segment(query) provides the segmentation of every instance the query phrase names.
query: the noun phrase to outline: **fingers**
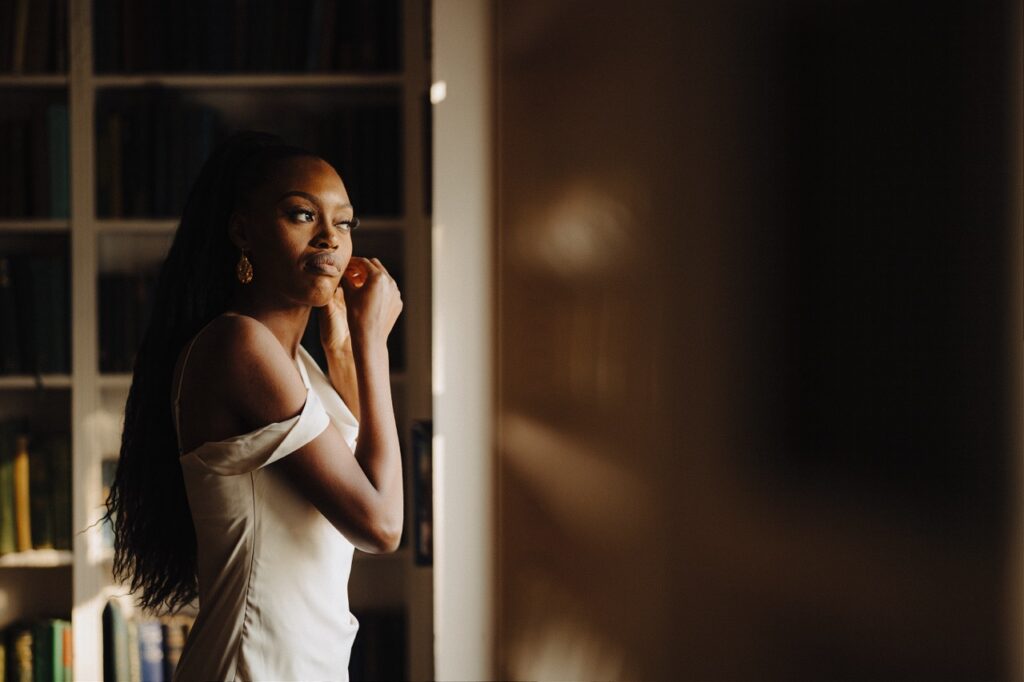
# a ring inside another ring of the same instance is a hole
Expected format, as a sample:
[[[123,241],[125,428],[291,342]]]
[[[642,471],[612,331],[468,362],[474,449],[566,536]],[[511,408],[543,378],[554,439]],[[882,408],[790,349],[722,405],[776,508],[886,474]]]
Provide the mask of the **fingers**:
[[[394,279],[388,270],[378,258],[366,258],[353,256],[350,260],[349,265],[346,269],[345,275],[349,276],[355,280],[354,283],[360,286],[368,279],[380,277],[386,277],[393,280]]]

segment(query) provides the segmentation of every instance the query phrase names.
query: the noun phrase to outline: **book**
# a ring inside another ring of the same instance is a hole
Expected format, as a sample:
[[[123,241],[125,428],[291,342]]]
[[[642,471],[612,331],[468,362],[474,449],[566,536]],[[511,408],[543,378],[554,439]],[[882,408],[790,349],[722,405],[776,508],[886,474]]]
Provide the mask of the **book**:
[[[53,48],[52,53],[52,71],[59,73],[66,73],[68,69],[68,44],[69,40],[68,29],[68,3],[63,0],[56,0],[54,18],[52,28],[53,32],[52,39]]]
[[[431,566],[433,557],[432,516],[433,505],[432,484],[433,480],[432,461],[432,420],[415,421],[412,428],[413,490],[414,513],[413,526],[415,564],[419,566]]]
[[[71,525],[72,521],[71,498],[72,494],[70,433],[66,432],[49,433],[47,438],[50,455],[51,498],[53,525],[53,546],[60,550],[72,550]]]
[[[15,452],[15,440],[19,425],[18,421],[10,419],[0,420],[0,554],[16,552],[17,548],[14,495],[14,478],[13,471]]]
[[[27,551],[32,549],[30,492],[30,471],[29,438],[28,434],[19,429],[15,438],[15,450],[13,466],[13,482],[16,537],[16,551]]]
[[[28,73],[38,73],[47,71],[51,53],[50,35],[51,13],[53,0],[34,0],[30,6],[24,62],[24,70]]]
[[[37,372],[68,372],[70,368],[69,347],[69,326],[67,257],[60,254],[54,255],[32,254],[27,257],[30,282],[31,310],[30,322],[32,339],[36,349]]]
[[[111,600],[105,605],[102,616],[103,682],[125,682],[130,680],[131,670],[131,664],[129,652],[129,640],[127,623],[120,605],[115,600]]]
[[[29,124],[27,120],[13,120],[8,122],[8,132],[10,138],[7,161],[10,165],[11,170],[10,181],[10,200],[9,215],[17,217],[30,216],[30,201],[28,181],[28,175],[30,152],[28,146],[28,132]]]
[[[172,680],[183,651],[187,635],[187,622],[185,618],[180,616],[166,616],[161,619],[161,625],[163,637],[164,680]]]
[[[127,618],[125,622],[127,633],[127,640],[129,671],[129,680],[132,682],[141,682],[142,676],[142,672],[139,645],[138,622],[132,618]]]
[[[141,682],[163,682],[165,678],[163,631],[161,624],[158,620],[147,620],[137,621],[138,640],[141,678]]]
[[[72,674],[73,666],[73,634],[72,625],[69,620],[63,620],[61,632],[62,640],[62,669],[64,682],[72,682],[73,678]]]
[[[19,74],[24,72],[27,47],[30,0],[15,0],[15,9],[13,31],[11,73]]]
[[[63,645],[62,624],[60,620],[53,618],[44,618],[32,621],[32,648],[33,678],[34,682],[63,682]]]
[[[29,479],[30,525],[32,549],[54,549],[53,516],[53,488],[50,462],[52,455],[48,439],[40,434],[31,438],[29,442]]]
[[[0,253],[0,373],[15,373],[21,371],[23,364],[19,341],[17,304],[10,256]]]
[[[66,104],[52,104],[47,109],[48,135],[48,149],[50,176],[50,215],[54,218],[67,218],[69,214],[69,150],[68,109]]]
[[[14,682],[33,682],[33,629],[30,623],[20,622],[9,627],[6,634],[6,640],[9,654],[8,669],[8,678]]]
[[[50,138],[49,127],[49,122],[46,116],[38,112],[30,119],[31,138],[29,144],[30,148],[31,172],[28,177],[30,189],[31,214],[35,216],[47,216],[51,213],[50,200],[50,188],[51,182],[49,154],[47,152]]]

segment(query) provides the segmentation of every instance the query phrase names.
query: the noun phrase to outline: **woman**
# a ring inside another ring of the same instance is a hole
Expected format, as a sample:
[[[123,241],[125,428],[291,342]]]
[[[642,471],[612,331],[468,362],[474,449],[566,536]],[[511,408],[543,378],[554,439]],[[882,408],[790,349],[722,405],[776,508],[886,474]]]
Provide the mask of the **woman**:
[[[347,585],[353,549],[387,553],[397,548],[403,521],[402,470],[391,398],[386,340],[403,306],[396,284],[379,260],[352,258],[351,230],[358,224],[341,178],[325,160],[268,134],[247,132],[234,135],[211,154],[189,195],[179,227],[159,277],[153,314],[139,349],[126,408],[119,464],[106,509],[115,529],[114,577],[128,583],[144,609],[175,611],[199,597],[199,610],[174,676],[181,680],[242,679],[305,680],[346,679],[349,655],[358,625],[348,608]],[[300,344],[312,307],[319,307],[319,337],[329,364],[327,376]]]

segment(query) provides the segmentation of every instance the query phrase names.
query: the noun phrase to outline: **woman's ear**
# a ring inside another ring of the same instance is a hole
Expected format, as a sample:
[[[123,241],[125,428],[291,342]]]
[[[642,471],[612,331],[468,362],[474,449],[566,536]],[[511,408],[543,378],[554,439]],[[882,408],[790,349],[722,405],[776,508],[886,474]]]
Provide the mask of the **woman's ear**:
[[[236,209],[231,212],[229,217],[228,226],[229,237],[233,244],[240,249],[248,250],[250,247],[246,232],[246,222],[243,214],[240,210]]]

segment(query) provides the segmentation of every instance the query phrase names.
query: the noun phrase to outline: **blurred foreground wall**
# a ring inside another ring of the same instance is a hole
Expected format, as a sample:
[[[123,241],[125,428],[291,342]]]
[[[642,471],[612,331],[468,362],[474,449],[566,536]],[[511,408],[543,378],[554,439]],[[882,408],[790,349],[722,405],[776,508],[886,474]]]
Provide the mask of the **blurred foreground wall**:
[[[497,478],[497,676],[502,679],[1020,679],[1019,512],[1021,304],[1019,2],[614,2],[606,0],[499,0],[496,7],[498,443]]]

